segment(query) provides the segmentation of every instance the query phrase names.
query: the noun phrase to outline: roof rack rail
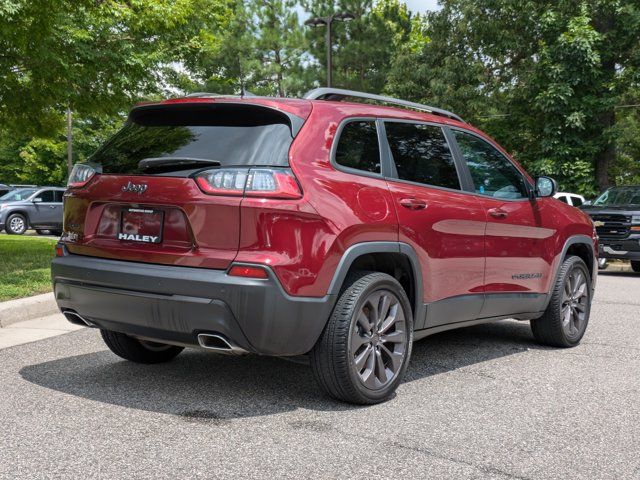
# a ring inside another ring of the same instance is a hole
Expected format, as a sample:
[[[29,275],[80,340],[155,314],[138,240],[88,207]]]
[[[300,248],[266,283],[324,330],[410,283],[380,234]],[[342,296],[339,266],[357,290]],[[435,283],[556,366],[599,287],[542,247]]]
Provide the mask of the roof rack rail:
[[[367,93],[342,89],[324,87],[311,90],[304,95],[303,99],[314,100],[329,100],[340,101],[349,97],[366,99],[406,107],[425,112],[450,118],[464,123],[464,120],[459,116],[449,111],[430,106],[390,97]]]
[[[184,98],[199,97],[219,97],[226,96],[220,94],[208,92],[196,92],[185,95]]]

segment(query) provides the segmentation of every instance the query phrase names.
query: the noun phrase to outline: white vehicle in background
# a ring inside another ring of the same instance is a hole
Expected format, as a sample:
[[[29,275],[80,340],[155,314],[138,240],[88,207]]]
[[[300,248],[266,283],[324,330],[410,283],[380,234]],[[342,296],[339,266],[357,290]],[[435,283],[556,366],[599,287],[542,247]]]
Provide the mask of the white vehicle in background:
[[[579,207],[585,203],[585,198],[582,196],[577,194],[561,192],[557,192],[553,197],[567,204],[575,207]]]

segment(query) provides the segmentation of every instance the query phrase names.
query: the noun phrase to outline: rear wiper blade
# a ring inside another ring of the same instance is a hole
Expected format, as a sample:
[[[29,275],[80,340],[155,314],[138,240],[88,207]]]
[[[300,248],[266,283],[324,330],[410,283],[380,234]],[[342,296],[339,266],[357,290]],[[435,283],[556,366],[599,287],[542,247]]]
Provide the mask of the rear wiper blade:
[[[182,157],[161,157],[157,158],[145,158],[138,163],[139,170],[143,172],[160,171],[175,171],[196,168],[202,166],[220,166],[221,162],[217,160],[200,158]]]

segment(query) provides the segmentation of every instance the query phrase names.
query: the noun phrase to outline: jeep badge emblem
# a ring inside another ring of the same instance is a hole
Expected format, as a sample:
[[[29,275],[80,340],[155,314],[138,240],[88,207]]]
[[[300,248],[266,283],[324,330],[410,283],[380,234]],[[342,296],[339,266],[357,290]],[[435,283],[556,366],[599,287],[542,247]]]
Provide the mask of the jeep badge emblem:
[[[125,192],[136,193],[140,195],[142,195],[147,190],[148,186],[145,184],[135,184],[130,181],[126,185],[122,187],[122,191]]]

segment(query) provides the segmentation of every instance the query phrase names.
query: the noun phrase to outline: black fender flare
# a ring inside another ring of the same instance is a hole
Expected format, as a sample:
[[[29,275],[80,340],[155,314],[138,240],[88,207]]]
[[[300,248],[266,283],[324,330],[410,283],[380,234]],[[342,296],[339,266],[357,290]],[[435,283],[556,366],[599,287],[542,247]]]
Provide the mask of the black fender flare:
[[[562,265],[562,261],[565,257],[569,248],[573,245],[578,244],[585,245],[590,250],[592,257],[592,263],[591,288],[592,298],[594,292],[597,280],[598,270],[597,264],[598,256],[593,246],[593,239],[586,235],[573,235],[566,240],[560,254],[555,258],[559,258],[556,267],[544,306],[544,310],[546,310],[551,298],[552,293],[558,277],[560,269]]]
[[[425,308],[423,300],[423,279],[421,266],[415,249],[410,245],[402,242],[382,241],[357,243],[352,245],[346,249],[342,256],[334,274],[327,293],[335,297],[337,302],[337,297],[349,271],[355,260],[363,255],[375,253],[397,253],[407,257],[413,271],[415,292],[414,307],[414,329],[422,328],[422,324],[425,316]]]

